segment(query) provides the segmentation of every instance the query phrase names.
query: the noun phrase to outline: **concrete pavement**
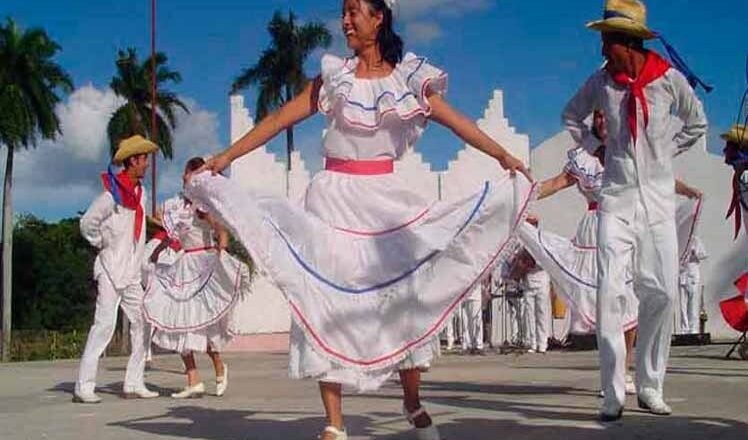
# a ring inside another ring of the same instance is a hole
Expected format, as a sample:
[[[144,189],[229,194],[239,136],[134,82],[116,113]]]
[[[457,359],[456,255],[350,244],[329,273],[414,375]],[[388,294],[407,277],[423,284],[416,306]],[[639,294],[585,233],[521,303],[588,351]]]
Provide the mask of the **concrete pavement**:
[[[666,385],[666,398],[675,412],[671,417],[657,417],[637,410],[635,399],[630,397],[623,421],[601,425],[596,419],[599,402],[596,352],[553,352],[543,355],[443,356],[424,377],[423,398],[445,440],[532,439],[646,439],[713,440],[748,439],[748,361],[724,360],[725,346],[675,347]],[[286,354],[252,353],[227,353],[230,384],[226,395],[220,399],[212,396],[180,402],[167,397],[151,400],[125,400],[118,397],[124,373],[125,358],[103,359],[99,370],[101,405],[84,405],[71,403],[77,360],[0,365],[0,440],[41,439],[69,440],[98,439],[307,440],[315,439],[325,423],[316,385],[313,381],[292,381],[286,377]],[[406,440],[412,437],[400,412],[400,390],[395,382],[370,395],[346,396],[344,403],[347,428],[352,439]],[[155,357],[153,370],[146,374],[149,385],[166,395],[184,385],[180,360],[175,354]],[[209,393],[214,389],[213,376],[207,356],[197,356]]]

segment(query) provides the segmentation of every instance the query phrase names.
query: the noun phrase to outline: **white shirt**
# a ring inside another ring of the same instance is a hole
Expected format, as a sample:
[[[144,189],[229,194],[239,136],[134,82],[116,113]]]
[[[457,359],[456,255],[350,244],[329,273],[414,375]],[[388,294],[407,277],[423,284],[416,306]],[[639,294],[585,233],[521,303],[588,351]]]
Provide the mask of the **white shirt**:
[[[120,289],[141,282],[141,267],[144,254],[146,230],[145,216],[142,221],[141,234],[138,241],[134,240],[135,211],[117,205],[109,192],[104,191],[93,201],[80,221],[80,229],[83,236],[91,245],[100,250],[94,265],[94,278],[98,279],[102,274],[107,274],[115,288]],[[141,205],[145,211],[146,201],[145,190],[141,198]]]
[[[550,294],[550,278],[547,272],[538,267],[537,267],[528,271],[523,280],[525,290],[535,294]]]
[[[698,283],[700,279],[700,262],[708,258],[709,255],[703,245],[699,237],[694,237],[694,238],[691,244],[685,261],[681,268],[680,277],[680,283],[685,284],[690,281]]]
[[[606,115],[608,137],[606,141],[605,168],[599,211],[612,213],[626,220],[631,220],[638,200],[642,202],[650,224],[673,219],[675,214],[675,193],[672,160],[673,156],[693,146],[698,140],[706,135],[707,121],[701,103],[683,75],[671,67],[663,76],[648,84],[644,89],[649,111],[649,121],[645,129],[641,103],[637,100],[637,137],[635,146],[627,122],[628,88],[616,84],[605,70],[600,70],[592,75],[567,105],[563,112],[563,122],[576,142],[590,152],[594,152],[601,143],[591,132],[585,121],[594,110],[601,109]],[[673,116],[683,121],[683,127],[673,136],[677,122]]]

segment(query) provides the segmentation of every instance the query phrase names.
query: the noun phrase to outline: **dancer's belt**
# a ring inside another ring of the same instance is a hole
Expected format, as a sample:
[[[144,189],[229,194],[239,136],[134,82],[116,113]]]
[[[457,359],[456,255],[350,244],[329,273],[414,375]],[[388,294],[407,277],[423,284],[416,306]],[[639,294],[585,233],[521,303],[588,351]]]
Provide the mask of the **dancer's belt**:
[[[185,253],[193,253],[206,251],[210,250],[214,250],[217,248],[214,246],[202,246],[204,247],[189,248],[184,250]]]
[[[391,174],[394,170],[394,162],[392,159],[380,160],[347,160],[327,157],[325,161],[325,169],[329,171],[355,175],[372,175]]]
[[[598,202],[589,202],[588,205],[588,211],[596,211],[598,208]]]

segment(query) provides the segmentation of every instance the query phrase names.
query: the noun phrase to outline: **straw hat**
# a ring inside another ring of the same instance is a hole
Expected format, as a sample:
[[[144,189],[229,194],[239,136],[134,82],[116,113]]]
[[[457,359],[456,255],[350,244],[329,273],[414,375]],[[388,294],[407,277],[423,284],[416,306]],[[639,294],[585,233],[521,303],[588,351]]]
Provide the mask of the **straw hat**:
[[[656,33],[646,26],[646,7],[640,0],[606,0],[604,10],[603,19],[588,23],[586,26],[591,29],[602,32],[617,32],[626,34],[643,39],[653,39],[657,37]]]
[[[744,125],[736,124],[727,132],[721,135],[721,138],[727,142],[736,144],[741,147],[748,147],[748,126]]]
[[[149,140],[140,135],[135,135],[121,141],[120,142],[117,150],[112,161],[115,165],[121,165],[127,158],[141,154],[149,154],[157,151],[158,149],[157,145]]]

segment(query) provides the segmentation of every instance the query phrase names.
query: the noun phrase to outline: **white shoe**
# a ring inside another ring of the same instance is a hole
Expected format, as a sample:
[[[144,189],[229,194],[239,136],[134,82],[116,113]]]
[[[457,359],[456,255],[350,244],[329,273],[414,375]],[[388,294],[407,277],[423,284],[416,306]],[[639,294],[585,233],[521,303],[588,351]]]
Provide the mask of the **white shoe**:
[[[205,388],[203,382],[200,382],[194,385],[185,387],[182,391],[171,394],[171,397],[175,399],[198,398],[203,396],[205,392]]]
[[[135,390],[131,390],[123,389],[123,397],[126,399],[150,399],[159,397],[159,393],[150,390],[145,387]]]
[[[422,407],[419,408],[412,413],[408,413],[407,409],[403,406],[403,412],[406,418],[411,425],[413,425],[417,440],[441,440],[438,430],[435,426],[433,422],[428,426],[421,428],[415,427],[415,423],[414,420],[420,416],[426,413],[426,410]]]
[[[627,374],[626,373],[625,380],[625,394],[628,395],[636,395],[637,393],[636,388],[633,377],[631,375]]]
[[[338,429],[332,426],[328,426],[323,429],[323,434],[326,433],[334,435],[334,440],[348,440],[348,437],[345,429],[341,430]],[[321,434],[318,438],[322,438]]]
[[[92,391],[92,392],[85,393],[76,391],[74,393],[73,402],[79,403],[90,404],[96,404],[101,403],[102,399]]]
[[[638,404],[639,408],[647,410],[656,415],[671,415],[672,410],[664,401],[661,394],[650,388],[644,388],[638,394]]]
[[[224,395],[228,385],[228,371],[226,363],[223,364],[224,371],[223,375],[219,377],[216,377],[216,396],[220,397]]]

